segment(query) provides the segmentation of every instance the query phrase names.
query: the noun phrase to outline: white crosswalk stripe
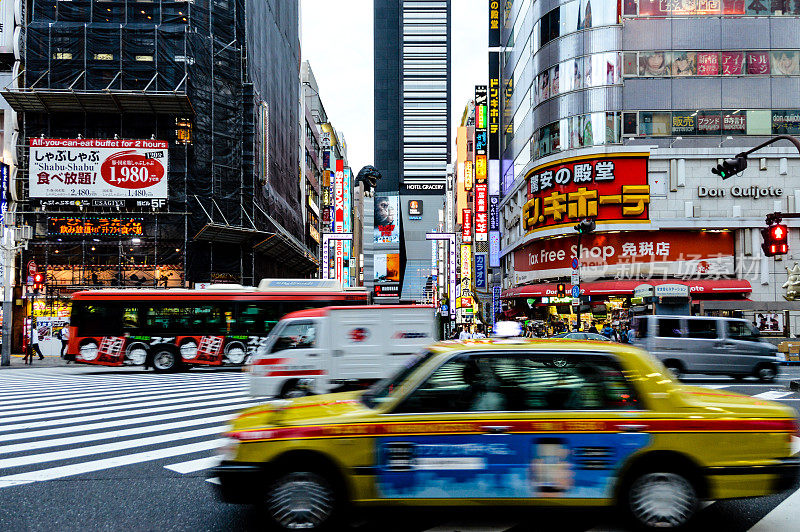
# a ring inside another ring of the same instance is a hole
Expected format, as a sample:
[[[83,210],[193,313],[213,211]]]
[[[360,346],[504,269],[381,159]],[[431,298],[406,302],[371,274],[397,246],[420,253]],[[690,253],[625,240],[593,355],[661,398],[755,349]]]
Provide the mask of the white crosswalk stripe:
[[[753,395],[753,397],[770,400],[775,400],[794,394],[790,391],[782,391],[772,390],[769,391]]]
[[[45,481],[122,467],[128,465],[186,456],[186,461],[174,462],[169,469],[181,474],[202,471],[218,462],[213,451],[225,441],[221,436],[232,416],[242,409],[256,403],[247,394],[246,374],[214,373],[187,375],[72,373],[32,374],[0,372],[0,473],[0,488]]]

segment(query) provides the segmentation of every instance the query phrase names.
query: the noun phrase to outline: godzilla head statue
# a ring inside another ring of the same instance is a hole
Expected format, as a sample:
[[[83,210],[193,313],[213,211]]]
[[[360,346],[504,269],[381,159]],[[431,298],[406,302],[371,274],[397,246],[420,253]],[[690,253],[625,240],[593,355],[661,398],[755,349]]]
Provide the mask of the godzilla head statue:
[[[375,168],[371,165],[366,165],[357,173],[357,182],[363,182],[364,184],[365,196],[369,197],[372,196],[378,180],[382,177],[382,174]]]

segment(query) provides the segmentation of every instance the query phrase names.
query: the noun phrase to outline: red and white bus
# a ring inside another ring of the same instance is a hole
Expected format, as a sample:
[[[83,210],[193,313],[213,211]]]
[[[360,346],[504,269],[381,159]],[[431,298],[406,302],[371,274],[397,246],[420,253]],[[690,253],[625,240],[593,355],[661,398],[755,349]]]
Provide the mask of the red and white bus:
[[[299,310],[336,305],[363,305],[367,303],[367,292],[363,289],[343,289],[337,281],[306,279],[264,279],[257,288],[235,285],[210,285],[208,289],[126,290],[92,290],[73,293],[68,357],[80,363],[114,366],[150,366],[158,372],[172,372],[194,365],[202,366],[243,365],[266,339],[268,333],[284,314]]]

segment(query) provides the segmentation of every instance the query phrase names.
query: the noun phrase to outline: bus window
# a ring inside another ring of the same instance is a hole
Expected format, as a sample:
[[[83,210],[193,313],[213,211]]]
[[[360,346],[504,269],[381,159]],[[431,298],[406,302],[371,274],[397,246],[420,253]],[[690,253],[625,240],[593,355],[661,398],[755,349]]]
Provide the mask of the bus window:
[[[122,326],[123,330],[127,332],[131,332],[134,330],[138,330],[140,325],[139,322],[139,307],[132,307],[126,306],[122,308]]]
[[[146,311],[145,326],[149,334],[164,334],[176,330],[182,330],[181,321],[182,307],[161,305],[156,304],[148,307]]]
[[[237,332],[250,335],[257,336],[266,335],[275,325],[282,315],[276,303],[266,302],[264,303],[243,303],[239,305],[239,310],[236,328]]]
[[[107,336],[119,334],[120,322],[120,305],[114,302],[74,302],[72,312],[74,317],[71,321],[72,325],[78,328],[77,336]]]

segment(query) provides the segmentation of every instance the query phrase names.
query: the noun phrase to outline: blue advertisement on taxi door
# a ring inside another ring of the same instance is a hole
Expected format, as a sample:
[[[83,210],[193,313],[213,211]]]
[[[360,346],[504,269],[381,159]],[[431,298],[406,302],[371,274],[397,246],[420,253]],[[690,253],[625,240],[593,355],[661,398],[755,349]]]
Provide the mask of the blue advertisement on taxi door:
[[[385,498],[607,498],[612,496],[613,482],[618,468],[628,456],[650,444],[650,435],[642,433],[574,434],[498,434],[452,436],[444,435],[378,439],[378,487],[380,495]]]

